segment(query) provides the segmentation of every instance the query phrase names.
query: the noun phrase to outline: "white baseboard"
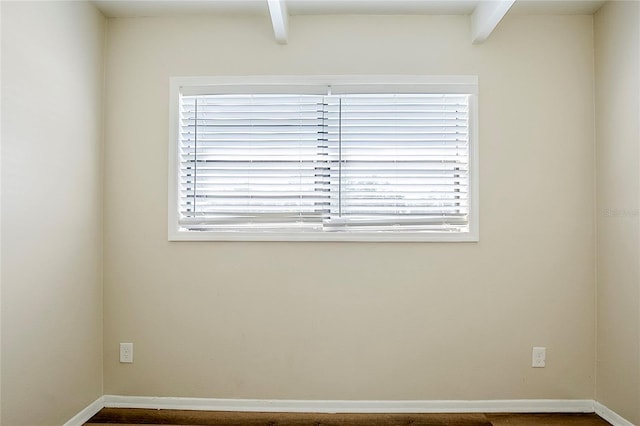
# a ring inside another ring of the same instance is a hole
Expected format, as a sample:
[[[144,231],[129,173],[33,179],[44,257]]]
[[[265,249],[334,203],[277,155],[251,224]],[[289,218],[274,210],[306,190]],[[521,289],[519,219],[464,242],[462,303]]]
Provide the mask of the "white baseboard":
[[[81,411],[72,418],[66,422],[63,426],[81,426],[101,410],[104,406],[104,396],[102,396]]]
[[[596,401],[595,400],[594,405],[595,413],[601,417],[606,420],[614,426],[634,426],[633,424],[618,414],[602,404]]]
[[[103,408],[135,408],[215,411],[264,412],[354,413],[490,413],[494,412],[515,413],[551,413],[555,412],[572,413],[595,413],[615,426],[634,426],[633,424],[599,402],[592,400],[545,400],[535,399],[513,400],[410,400],[398,401],[384,400],[378,401],[364,400],[278,400],[159,397],[104,395],[88,406],[63,425],[66,426],[81,426]]]
[[[337,400],[271,400],[243,399],[182,398],[166,397],[148,397],[104,395],[104,407],[162,409],[261,412],[302,412],[325,413],[446,413],[529,412],[556,412],[585,413],[594,412],[594,400],[440,400],[428,401],[416,400],[394,401],[387,400],[375,401],[355,400],[351,401]]]

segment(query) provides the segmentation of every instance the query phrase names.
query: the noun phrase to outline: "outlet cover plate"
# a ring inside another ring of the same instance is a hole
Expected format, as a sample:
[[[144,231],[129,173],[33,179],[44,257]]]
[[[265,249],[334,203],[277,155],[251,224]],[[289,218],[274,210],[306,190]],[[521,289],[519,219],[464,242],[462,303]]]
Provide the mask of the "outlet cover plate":
[[[120,343],[120,363],[133,363],[133,343]]]
[[[532,367],[535,368],[544,368],[546,365],[546,348],[544,347],[533,347],[532,354]]]

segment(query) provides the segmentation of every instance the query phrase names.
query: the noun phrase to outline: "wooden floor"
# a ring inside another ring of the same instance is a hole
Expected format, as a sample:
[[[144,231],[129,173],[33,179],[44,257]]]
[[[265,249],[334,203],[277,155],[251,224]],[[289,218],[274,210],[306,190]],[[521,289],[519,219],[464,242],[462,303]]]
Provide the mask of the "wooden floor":
[[[104,408],[85,424],[89,426],[108,425],[118,424],[123,425],[207,425],[230,426],[446,426],[542,426],[610,426],[610,424],[595,414],[501,414],[489,413],[467,414],[324,414],[302,413],[262,413],[162,410],[138,409]]]

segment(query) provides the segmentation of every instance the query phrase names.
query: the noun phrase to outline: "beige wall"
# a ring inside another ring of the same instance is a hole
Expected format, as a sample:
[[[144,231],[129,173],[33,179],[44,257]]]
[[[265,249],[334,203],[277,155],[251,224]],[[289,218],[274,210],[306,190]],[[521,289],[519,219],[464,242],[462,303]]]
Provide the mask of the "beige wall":
[[[508,17],[484,45],[470,44],[468,17],[307,16],[291,18],[289,45],[275,44],[267,18],[256,17],[112,19],[108,21],[105,169],[104,363],[105,394],[250,398],[373,399],[593,398],[595,349],[593,59],[592,16]],[[275,243],[167,242],[167,165],[169,76],[249,74],[471,74],[480,76],[480,185],[481,235],[479,243]],[[118,364],[118,341],[135,343],[135,364]],[[531,369],[531,346],[548,347],[547,369]]]
[[[640,423],[640,182],[639,104],[640,9],[637,2],[610,2],[595,15],[597,202],[597,380],[592,361],[596,356],[594,301],[594,221],[592,19],[586,16],[508,17],[487,43],[474,47],[468,40],[468,20],[463,17],[292,17],[289,46],[274,44],[268,22],[262,18],[110,19],[107,55],[105,238],[104,393],[117,394],[255,398],[378,399],[591,398],[596,380],[596,399],[635,423]],[[476,74],[480,77],[481,241],[477,244],[272,243],[170,243],[166,241],[167,96],[169,76],[268,74]],[[60,424],[102,394],[102,241],[101,142],[103,17],[90,5],[79,3],[18,4],[3,1],[2,20],[2,395],[2,424]],[[117,342],[135,341],[135,365],[117,363]],[[548,367],[530,369],[530,346],[548,346]]]
[[[77,2],[3,2],[2,7],[2,294],[2,417],[0,421],[3,425],[61,425],[102,394],[102,296],[101,269],[102,195],[101,184],[103,53],[105,23],[101,14],[90,4]]]
[[[640,425],[640,166],[640,2],[615,2],[607,3],[595,16],[596,112],[597,158],[597,227],[598,255],[597,272],[598,291],[597,380],[596,399],[634,423]]]

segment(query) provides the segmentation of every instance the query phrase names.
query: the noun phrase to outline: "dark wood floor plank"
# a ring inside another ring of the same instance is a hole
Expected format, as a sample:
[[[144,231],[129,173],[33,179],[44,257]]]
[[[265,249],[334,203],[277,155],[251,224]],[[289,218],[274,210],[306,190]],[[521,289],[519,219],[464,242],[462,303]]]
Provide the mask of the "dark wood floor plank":
[[[89,421],[88,426],[98,423],[103,424],[144,424],[167,425],[248,426],[395,426],[491,426],[484,414],[328,414],[306,413],[265,413],[165,410],[129,409],[105,408]]]
[[[493,426],[585,426],[611,426],[608,422],[604,420],[597,415],[592,413],[584,414],[580,413],[562,414],[516,414],[507,413],[503,414],[487,414],[487,417]]]
[[[306,413],[264,413],[176,410],[104,408],[88,422],[86,426],[123,425],[206,426],[610,426],[610,424],[595,414],[521,414],[501,413],[484,414],[480,413],[470,414],[328,414]]]

